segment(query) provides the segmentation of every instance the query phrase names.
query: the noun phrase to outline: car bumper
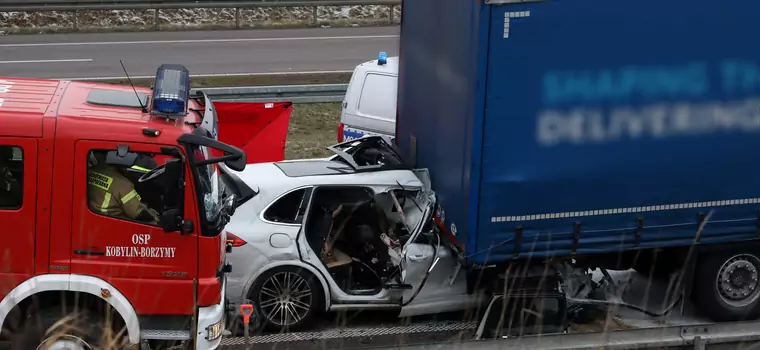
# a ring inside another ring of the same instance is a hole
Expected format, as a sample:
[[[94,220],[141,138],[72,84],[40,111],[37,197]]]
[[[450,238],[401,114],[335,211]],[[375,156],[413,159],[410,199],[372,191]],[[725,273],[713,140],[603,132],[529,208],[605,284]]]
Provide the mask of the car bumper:
[[[198,308],[198,319],[196,339],[196,350],[213,350],[219,348],[225,329],[225,322],[227,306],[226,290],[227,286],[227,282],[225,277],[222,287],[221,293],[222,297],[220,303],[215,305]]]

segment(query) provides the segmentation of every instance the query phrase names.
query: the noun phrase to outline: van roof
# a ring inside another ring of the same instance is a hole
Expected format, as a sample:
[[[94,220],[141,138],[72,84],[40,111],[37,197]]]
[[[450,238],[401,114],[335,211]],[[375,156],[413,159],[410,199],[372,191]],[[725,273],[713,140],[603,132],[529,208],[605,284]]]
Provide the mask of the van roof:
[[[399,58],[398,56],[392,56],[387,58],[387,62],[383,65],[379,65],[377,59],[372,60],[359,64],[356,68],[356,70],[363,70],[377,72],[381,72],[388,73],[396,76],[398,72]]]
[[[131,86],[100,83],[6,77],[0,77],[0,122],[3,126],[0,130],[0,136],[31,137],[41,138],[50,131],[45,127],[47,119],[54,120],[56,138],[69,136],[79,138],[84,134],[90,137],[95,136],[103,141],[111,139],[125,141],[144,142],[149,138],[151,143],[176,144],[176,139],[183,133],[192,132],[193,127],[184,122],[200,122],[201,116],[191,112],[184,118],[169,120],[143,113],[138,101],[138,97]],[[148,88],[135,88],[144,103],[153,91]],[[159,136],[147,136],[142,133],[145,128],[160,130]],[[191,99],[188,108],[198,108],[199,104]]]

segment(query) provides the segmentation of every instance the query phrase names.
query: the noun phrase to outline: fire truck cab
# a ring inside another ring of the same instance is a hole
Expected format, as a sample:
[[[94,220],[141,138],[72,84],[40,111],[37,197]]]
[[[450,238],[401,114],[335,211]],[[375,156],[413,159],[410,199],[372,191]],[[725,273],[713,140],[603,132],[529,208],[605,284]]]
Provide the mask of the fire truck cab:
[[[130,348],[146,340],[154,346],[176,341],[197,349],[216,349],[221,341],[227,309],[225,296],[226,275],[232,268],[224,260],[229,249],[224,228],[236,205],[235,181],[239,181],[228,169],[242,170],[246,162],[244,151],[217,140],[218,122],[213,103],[203,92],[190,94],[189,71],[181,65],[161,65],[151,89],[98,83],[0,77],[0,245],[0,323],[2,334],[16,349],[48,349]]]

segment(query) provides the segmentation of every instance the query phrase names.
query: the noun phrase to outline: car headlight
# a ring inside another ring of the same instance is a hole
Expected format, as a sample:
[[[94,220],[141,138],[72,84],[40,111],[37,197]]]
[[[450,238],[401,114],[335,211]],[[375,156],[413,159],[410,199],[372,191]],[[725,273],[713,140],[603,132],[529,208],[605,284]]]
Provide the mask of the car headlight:
[[[224,332],[224,318],[221,319],[221,320],[207,327],[207,331],[206,340],[211,341],[215,340],[222,336]]]

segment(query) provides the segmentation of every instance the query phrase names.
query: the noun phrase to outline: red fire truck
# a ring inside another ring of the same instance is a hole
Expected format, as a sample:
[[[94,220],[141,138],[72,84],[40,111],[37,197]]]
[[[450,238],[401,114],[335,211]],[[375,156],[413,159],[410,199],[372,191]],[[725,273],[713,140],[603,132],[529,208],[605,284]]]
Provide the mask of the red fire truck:
[[[225,300],[226,274],[231,268],[224,259],[231,246],[227,245],[224,227],[239,201],[252,194],[237,192],[239,181],[228,169],[242,170],[246,163],[245,152],[218,139],[218,119],[214,104],[204,92],[190,92],[188,70],[180,65],[161,65],[151,89],[98,83],[0,77],[0,231],[2,235],[0,257],[0,323],[3,335],[15,349],[45,349],[52,344],[67,349],[121,349],[147,340],[155,345],[177,340],[197,349],[214,349],[219,346],[224,330],[225,313],[229,311]]]

